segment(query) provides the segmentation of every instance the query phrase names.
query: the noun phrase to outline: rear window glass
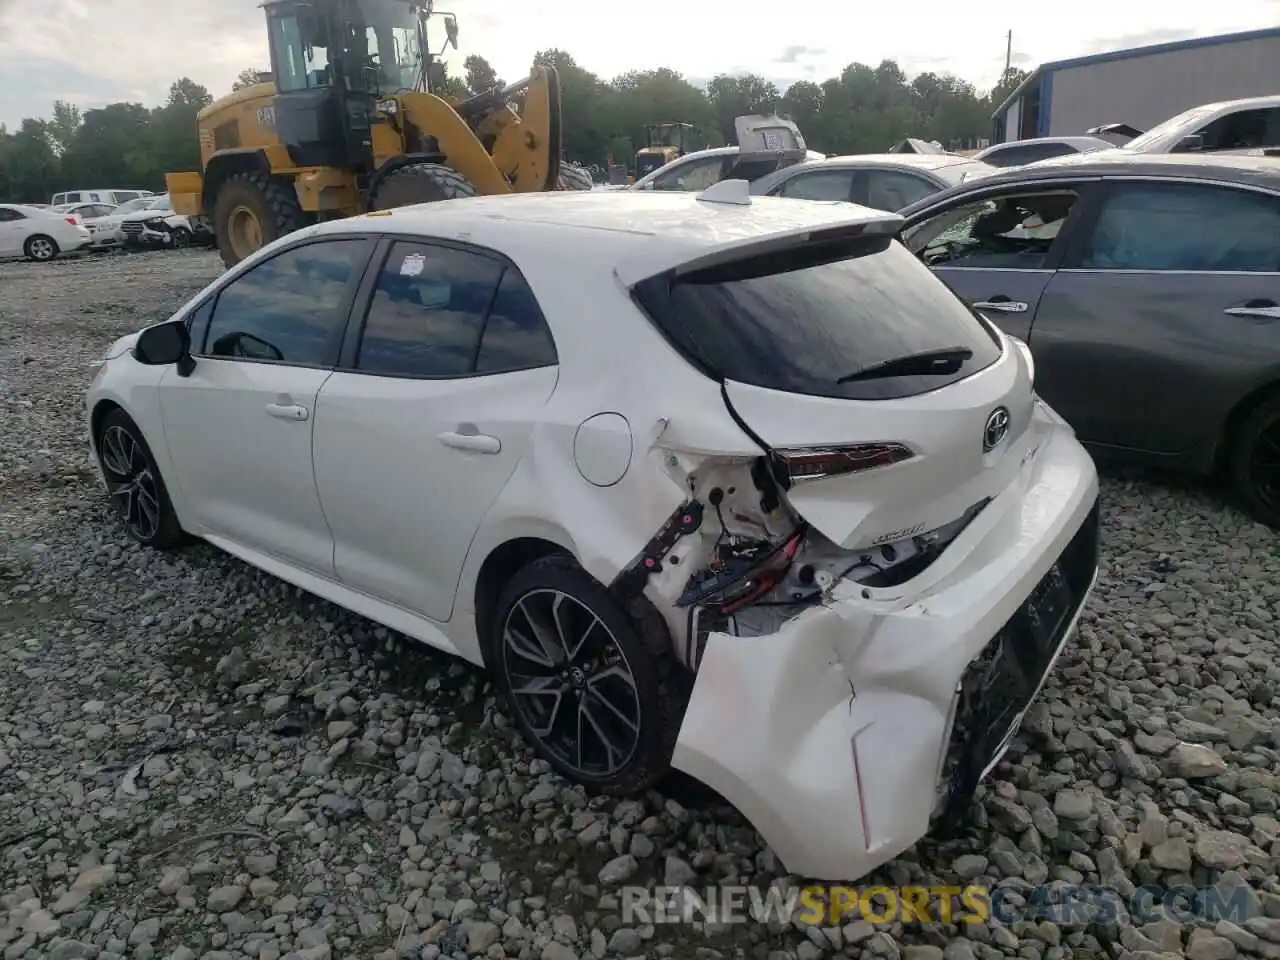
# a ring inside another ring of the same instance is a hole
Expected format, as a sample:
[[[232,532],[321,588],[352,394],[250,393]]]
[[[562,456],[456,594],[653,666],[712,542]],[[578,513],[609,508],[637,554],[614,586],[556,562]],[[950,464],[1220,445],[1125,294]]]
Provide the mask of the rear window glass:
[[[658,277],[636,286],[636,298],[671,342],[711,376],[791,393],[864,400],[893,399],[931,391],[969,376],[993,363],[1002,353],[998,339],[955,294],[897,241],[880,238],[823,249],[812,247],[722,266],[682,278]],[[954,348],[962,358],[941,372],[922,373],[901,367],[896,375],[841,381],[872,366]]]

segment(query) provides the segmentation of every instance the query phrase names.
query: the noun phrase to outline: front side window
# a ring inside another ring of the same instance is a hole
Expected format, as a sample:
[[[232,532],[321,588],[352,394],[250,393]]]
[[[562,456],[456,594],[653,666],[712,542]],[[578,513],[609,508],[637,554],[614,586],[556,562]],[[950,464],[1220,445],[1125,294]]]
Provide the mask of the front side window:
[[[464,377],[473,371],[485,321],[504,269],[499,261],[461,250],[409,242],[395,243],[380,274],[366,317],[355,369],[361,372],[404,377]]]
[[[276,66],[275,75],[279,92],[291,92],[331,85],[332,81],[328,43],[320,20],[310,17],[287,16],[271,17],[269,24],[269,35]]]
[[[875,400],[909,396],[940,388],[987,367],[1002,354],[998,340],[954,293],[898,242],[882,237],[852,241],[837,249],[825,245],[762,255],[676,278],[661,276],[637,285],[636,298],[670,341],[712,376],[779,391],[846,399]],[[941,351],[941,363],[929,358]]]
[[[345,307],[348,289],[368,250],[364,240],[353,239],[307,244],[286,251],[256,266],[230,283],[219,293],[205,339],[204,355],[215,357],[323,367],[333,361],[336,340],[345,324]]]
[[[853,171],[830,171],[800,174],[785,182],[777,191],[780,196],[790,198],[829,201],[849,201],[851,198]]]
[[[930,181],[918,175],[897,171],[869,171],[866,176],[866,194],[865,205],[873,209],[894,212],[938,191],[938,187]]]
[[[421,72],[422,60],[418,29],[418,13],[413,4],[395,0],[345,0],[342,10],[346,33],[344,45],[353,66],[363,72],[366,68],[377,72],[379,90],[392,92],[412,89]],[[352,76],[351,80],[358,82],[365,78]]]
[[[1115,184],[1080,255],[1078,266],[1083,269],[1280,272],[1280,199],[1208,184]]]
[[[669,190],[699,192],[722,180],[726,166],[726,157],[716,156],[691,161],[681,164],[666,172],[657,176],[652,182],[654,190]]]
[[[1023,269],[1038,269],[1042,267],[1055,240],[1075,205],[1078,195],[1073,191],[1058,191],[1000,197],[976,201],[953,208],[904,230],[904,243],[930,266],[948,266]]]
[[[52,200],[52,206],[61,206],[68,202],[66,194],[56,194]]]

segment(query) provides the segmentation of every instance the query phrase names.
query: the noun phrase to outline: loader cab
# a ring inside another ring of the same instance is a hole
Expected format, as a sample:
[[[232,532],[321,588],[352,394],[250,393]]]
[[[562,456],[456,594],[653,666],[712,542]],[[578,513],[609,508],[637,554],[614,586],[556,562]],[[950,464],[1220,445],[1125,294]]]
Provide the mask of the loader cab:
[[[683,122],[654,123],[646,126],[646,146],[637,152],[635,164],[637,180],[674,160],[685,155],[691,150],[694,130],[693,124]]]
[[[378,99],[413,88],[423,68],[418,8],[407,0],[270,0],[264,5],[277,93],[270,115],[259,114],[259,122],[273,127],[295,165],[371,169],[373,161],[371,129]]]

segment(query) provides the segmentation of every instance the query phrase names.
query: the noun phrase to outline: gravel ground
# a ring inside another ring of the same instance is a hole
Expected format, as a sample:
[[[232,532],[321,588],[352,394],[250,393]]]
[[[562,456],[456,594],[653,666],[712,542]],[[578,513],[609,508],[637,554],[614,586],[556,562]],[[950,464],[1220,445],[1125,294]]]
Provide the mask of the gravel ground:
[[[514,738],[480,674],[199,545],[167,557],[132,546],[112,520],[88,465],[81,412],[88,365],[114,337],[160,319],[219,272],[216,253],[187,251],[0,266],[0,935],[4,958],[271,958],[512,957],[558,960],[647,956],[801,958],[837,954],[898,960],[1061,960],[1072,957],[1280,958],[1280,826],[1276,821],[1280,782],[1280,541],[1201,484],[1109,472],[1104,481],[1104,572],[1075,648],[1067,652],[1013,752],[982,793],[971,827],[957,839],[925,842],[872,879],[883,883],[984,884],[1025,899],[1034,885],[1209,885],[1239,890],[1256,916],[1242,925],[1125,922],[813,927],[779,923],[717,927],[622,925],[618,883],[764,883],[778,878],[777,863],[739,814],[687,782],[634,802],[598,802],[565,785]]]

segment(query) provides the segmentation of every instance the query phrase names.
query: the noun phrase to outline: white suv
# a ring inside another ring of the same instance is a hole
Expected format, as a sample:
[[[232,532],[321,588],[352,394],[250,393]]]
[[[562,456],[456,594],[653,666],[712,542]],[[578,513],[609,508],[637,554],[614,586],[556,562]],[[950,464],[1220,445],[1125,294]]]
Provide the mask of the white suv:
[[[1070,428],[1035,396],[1030,351],[973,312],[894,238],[902,219],[849,204],[750,197],[746,181],[725,181],[704,193],[578,192],[461,199],[314,225],[272,243],[215,281],[169,320],[110,346],[87,394],[88,429],[109,496],[134,540],[163,549],[193,534],[300,587],[492,671],[510,716],[539,754],[565,776],[597,792],[637,794],[674,766],[709,784],[748,816],[792,874],[854,880],[917,842],[940,812],[960,810],[1001,755],[1072,631],[1096,577],[1097,473]]]
[[[91,190],[77,190],[54,194],[50,206],[59,206],[90,203],[117,206],[137,198],[154,196],[154,192],[147,190],[107,188]]]

